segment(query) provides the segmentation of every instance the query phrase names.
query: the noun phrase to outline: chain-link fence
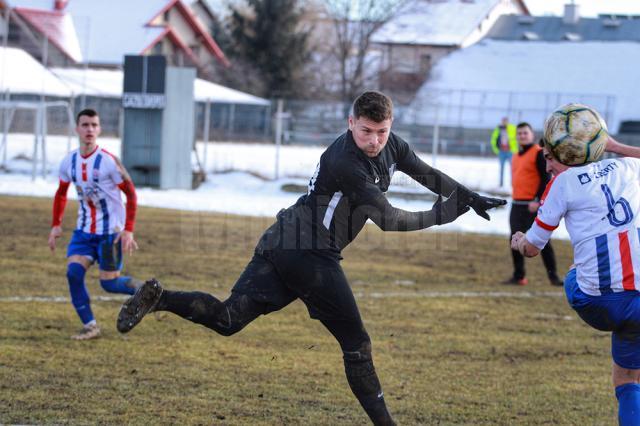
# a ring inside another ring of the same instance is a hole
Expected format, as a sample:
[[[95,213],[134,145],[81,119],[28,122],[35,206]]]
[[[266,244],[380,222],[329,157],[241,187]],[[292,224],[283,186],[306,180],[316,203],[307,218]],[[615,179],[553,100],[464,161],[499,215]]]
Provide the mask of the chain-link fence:
[[[550,93],[450,90],[435,90],[428,93],[419,93],[409,105],[395,105],[393,130],[413,145],[416,150],[427,152],[436,152],[445,154],[468,155],[493,155],[489,143],[491,133],[504,116],[515,124],[525,121],[531,124],[537,134],[541,134],[545,117],[558,106],[571,102],[584,103],[597,109],[608,122],[615,118],[616,97],[611,95],[588,95],[569,93]],[[283,119],[283,144],[327,145],[346,129],[348,115],[351,105],[340,102],[324,102],[285,100]],[[621,137],[635,144],[640,142],[637,137]]]

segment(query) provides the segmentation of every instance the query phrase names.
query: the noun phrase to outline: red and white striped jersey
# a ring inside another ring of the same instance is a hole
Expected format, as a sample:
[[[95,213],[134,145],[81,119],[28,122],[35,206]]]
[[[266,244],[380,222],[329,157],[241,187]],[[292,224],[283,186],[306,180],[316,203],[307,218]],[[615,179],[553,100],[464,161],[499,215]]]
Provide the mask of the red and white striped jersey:
[[[60,180],[64,182],[71,182],[76,188],[79,203],[77,229],[87,233],[105,235],[123,231],[125,220],[125,207],[121,197],[119,185],[123,182],[123,176],[113,155],[98,146],[89,156],[83,157],[78,150],[71,151],[63,160],[60,166]]]
[[[604,160],[579,167],[572,167],[555,177],[548,185],[535,221],[526,235],[527,240],[539,249],[543,248],[563,217],[573,246],[578,285],[583,292],[590,295],[599,295],[627,290],[640,290],[640,160],[632,158],[621,158]]]

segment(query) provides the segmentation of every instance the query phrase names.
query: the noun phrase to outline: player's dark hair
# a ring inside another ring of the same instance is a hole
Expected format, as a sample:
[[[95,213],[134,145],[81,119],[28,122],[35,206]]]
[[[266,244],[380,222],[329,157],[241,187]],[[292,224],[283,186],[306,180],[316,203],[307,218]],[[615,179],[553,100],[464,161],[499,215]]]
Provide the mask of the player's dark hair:
[[[77,114],[76,119],[76,124],[79,124],[80,117],[83,116],[94,117],[99,116],[97,112],[93,109],[87,108],[88,109],[84,109]]]
[[[364,117],[379,123],[387,119],[391,119],[393,115],[393,103],[389,97],[377,91],[367,91],[362,94],[354,101],[352,110],[354,118]]]
[[[533,129],[531,125],[527,122],[520,122],[516,127],[517,129],[524,128],[528,128],[533,131]]]

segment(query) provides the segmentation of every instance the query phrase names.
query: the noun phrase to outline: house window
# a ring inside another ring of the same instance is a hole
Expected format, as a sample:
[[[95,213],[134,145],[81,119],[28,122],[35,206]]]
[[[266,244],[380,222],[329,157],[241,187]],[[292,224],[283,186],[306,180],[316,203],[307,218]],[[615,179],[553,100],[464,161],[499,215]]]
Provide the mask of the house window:
[[[169,21],[170,10],[166,10],[163,15],[164,22],[166,23],[170,22]]]

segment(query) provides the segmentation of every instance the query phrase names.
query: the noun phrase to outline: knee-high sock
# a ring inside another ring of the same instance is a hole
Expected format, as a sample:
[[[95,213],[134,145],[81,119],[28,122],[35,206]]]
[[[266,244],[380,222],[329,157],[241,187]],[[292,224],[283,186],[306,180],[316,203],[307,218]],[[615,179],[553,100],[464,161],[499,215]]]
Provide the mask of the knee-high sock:
[[[136,281],[132,278],[127,276],[123,276],[112,279],[106,280],[101,279],[100,283],[103,289],[108,292],[113,293],[130,294],[130,295],[134,294],[138,286]]]
[[[322,322],[338,341],[343,351],[343,356],[346,375],[350,388],[375,426],[390,426],[395,424],[387,408],[380,383],[373,364],[370,339],[361,322],[351,321],[322,320]]]
[[[222,302],[210,294],[199,292],[185,292],[164,290],[154,311],[168,311],[180,316],[185,319],[205,326],[224,336],[230,336],[238,332],[257,317],[265,312],[265,307],[260,303],[254,301],[246,295],[232,293],[228,299]]]
[[[85,268],[79,263],[69,263],[67,270],[67,276],[72,303],[83,324],[87,324],[95,320],[90,305],[90,299],[86,288],[84,279],[86,272]]]
[[[640,384],[629,383],[615,387],[615,391],[619,404],[619,426],[640,426]]]

